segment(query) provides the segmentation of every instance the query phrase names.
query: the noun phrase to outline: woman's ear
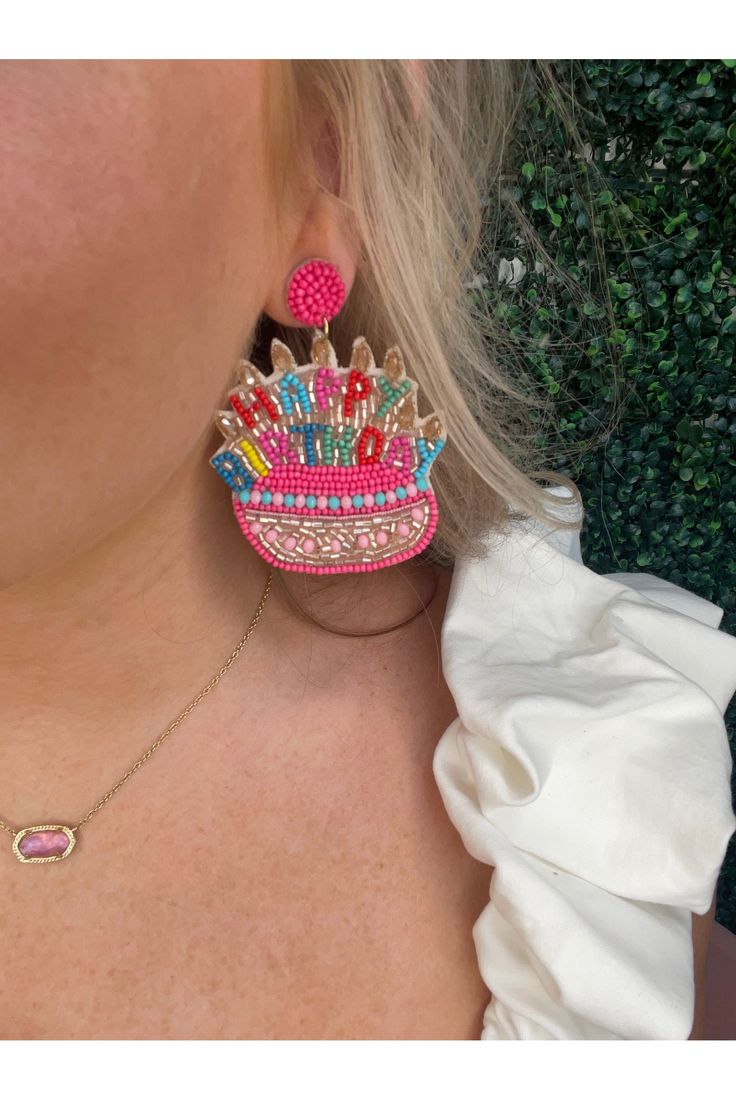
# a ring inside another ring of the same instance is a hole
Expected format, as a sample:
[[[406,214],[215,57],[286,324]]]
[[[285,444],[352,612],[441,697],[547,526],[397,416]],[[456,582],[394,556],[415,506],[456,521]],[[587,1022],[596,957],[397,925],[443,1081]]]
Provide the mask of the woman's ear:
[[[348,294],[355,278],[359,248],[359,241],[351,211],[340,196],[341,174],[338,145],[331,124],[323,119],[316,138],[306,149],[307,164],[301,167],[300,178],[303,182],[300,186],[284,189],[284,202],[292,205],[289,211],[280,212],[281,225],[287,228],[281,242],[282,260],[278,264],[279,274],[267,297],[263,310],[275,322],[287,326],[303,325],[291,314],[287,304],[287,284],[292,271],[306,261],[315,258],[327,261],[337,269]]]

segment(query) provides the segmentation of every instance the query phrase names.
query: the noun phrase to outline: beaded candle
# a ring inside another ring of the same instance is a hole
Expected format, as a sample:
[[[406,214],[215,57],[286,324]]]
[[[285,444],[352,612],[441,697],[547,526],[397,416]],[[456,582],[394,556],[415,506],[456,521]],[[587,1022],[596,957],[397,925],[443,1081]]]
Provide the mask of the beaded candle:
[[[437,527],[437,504],[429,480],[429,469],[445,443],[444,428],[436,412],[420,420],[417,411],[417,383],[406,376],[400,351],[395,346],[386,353],[382,370],[377,369],[369,346],[362,336],[354,341],[349,368],[339,367],[332,344],[320,333],[312,343],[312,363],[298,367],[289,349],[277,339],[271,343],[273,374],[267,377],[245,360],[238,366],[238,385],[228,393],[231,410],[217,412],[215,419],[226,441],[209,461],[232,492],[234,512],[245,536],[267,563],[289,570],[316,573],[369,571],[405,560],[423,551]]]

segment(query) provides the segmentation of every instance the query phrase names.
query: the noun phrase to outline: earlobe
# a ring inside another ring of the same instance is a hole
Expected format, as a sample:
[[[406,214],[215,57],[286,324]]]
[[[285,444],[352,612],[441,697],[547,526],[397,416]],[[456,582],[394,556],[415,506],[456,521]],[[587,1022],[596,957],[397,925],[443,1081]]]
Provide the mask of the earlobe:
[[[342,300],[349,294],[355,279],[359,249],[359,241],[350,209],[340,196],[341,177],[338,145],[330,122],[325,120],[319,128],[319,137],[311,145],[308,155],[309,162],[305,176],[309,183],[297,193],[305,206],[291,218],[297,229],[293,239],[284,246],[284,262],[279,265],[279,275],[263,307],[263,312],[276,322],[285,326],[306,325],[290,310],[289,291],[291,280],[296,270],[314,260],[325,262],[335,271],[344,288]]]
[[[327,266],[322,271],[309,273],[323,280],[323,295],[334,309],[332,316],[340,309],[354,282],[357,268],[357,242],[347,226],[346,208],[338,198],[319,191],[305,217],[300,233],[290,250],[290,255],[281,267],[281,276],[266,300],[263,310],[273,321],[285,326],[310,325],[292,310],[297,289],[293,282],[294,274],[315,260]]]

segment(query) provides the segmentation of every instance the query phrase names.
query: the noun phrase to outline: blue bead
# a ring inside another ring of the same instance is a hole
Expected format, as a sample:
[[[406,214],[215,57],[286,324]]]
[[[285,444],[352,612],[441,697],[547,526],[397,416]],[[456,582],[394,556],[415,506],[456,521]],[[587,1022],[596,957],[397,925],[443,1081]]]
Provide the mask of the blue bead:
[[[316,507],[316,503],[317,501],[315,495],[306,495],[306,506],[311,509]]]
[[[239,492],[239,499],[242,504],[247,504],[250,498],[250,491],[246,489]]]
[[[261,500],[262,504],[267,505],[271,503],[272,499],[272,492],[265,490],[261,494]]]
[[[428,489],[428,481],[423,477],[421,476],[416,479],[416,485],[419,490],[424,491]]]
[[[333,495],[329,497],[328,502],[330,509],[335,510],[339,509],[340,505],[340,501],[338,497]]]
[[[293,506],[295,501],[295,497],[292,493],[288,493],[284,495],[284,505],[289,506]]]
[[[406,488],[402,486],[398,486],[395,490],[396,496],[399,500],[403,500],[407,497],[407,493]]]
[[[354,495],[352,500],[355,507],[362,507],[363,503],[363,496],[359,494]]]
[[[386,500],[384,492],[379,491],[375,494],[374,499],[376,506],[383,506]]]

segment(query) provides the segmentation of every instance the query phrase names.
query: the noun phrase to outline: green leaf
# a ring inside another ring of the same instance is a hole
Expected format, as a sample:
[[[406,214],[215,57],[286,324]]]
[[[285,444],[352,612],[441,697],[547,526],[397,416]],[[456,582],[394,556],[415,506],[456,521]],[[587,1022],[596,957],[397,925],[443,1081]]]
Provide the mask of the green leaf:
[[[664,233],[669,235],[679,226],[683,224],[688,218],[688,211],[682,211],[667,223],[664,228]]]
[[[708,85],[711,80],[711,71],[707,68],[703,68],[699,73],[696,79],[698,85],[703,86]]]
[[[691,480],[693,476],[693,472],[692,468],[686,466],[680,468],[678,473],[679,477],[683,482],[687,482]]]
[[[535,172],[535,166],[531,162],[527,162],[522,165],[521,170],[521,175],[529,182],[534,178]]]

